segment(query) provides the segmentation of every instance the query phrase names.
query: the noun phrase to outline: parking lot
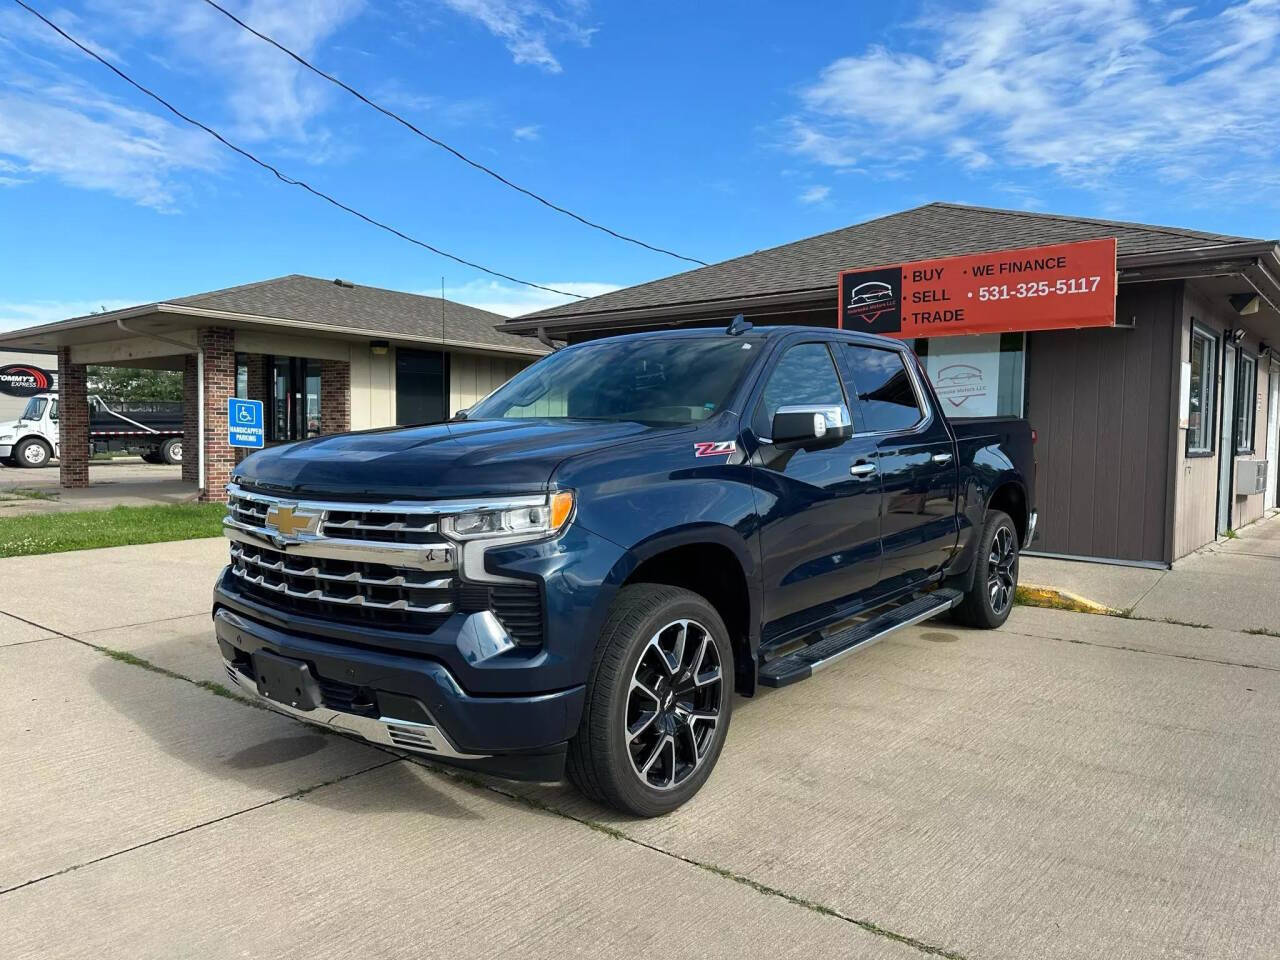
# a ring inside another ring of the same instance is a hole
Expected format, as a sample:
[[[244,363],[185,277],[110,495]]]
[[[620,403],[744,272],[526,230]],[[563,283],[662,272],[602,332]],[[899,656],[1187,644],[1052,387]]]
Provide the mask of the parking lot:
[[[1275,956],[1280,929],[1276,824],[1280,818],[1280,637],[1241,631],[1017,607],[1004,630],[980,633],[933,621],[911,629],[796,686],[736,704],[728,746],[710,783],[688,806],[658,821],[620,818],[561,787],[474,781],[315,729],[220,694],[221,666],[208,623],[209,587],[226,554],[224,542],[203,540],[0,561],[0,776],[0,957],[614,957],[1105,958]],[[1280,566],[1280,529],[1273,520],[1239,551],[1196,561]],[[1228,566],[1202,576],[1229,580]]]

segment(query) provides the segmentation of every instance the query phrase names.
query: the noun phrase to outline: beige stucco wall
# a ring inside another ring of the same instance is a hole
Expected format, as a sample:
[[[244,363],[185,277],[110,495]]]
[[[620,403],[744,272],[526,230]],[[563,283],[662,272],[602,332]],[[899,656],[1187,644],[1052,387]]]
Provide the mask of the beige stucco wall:
[[[390,350],[382,355],[374,355],[366,344],[355,344],[350,352],[351,398],[351,428],[356,430],[395,425],[395,373],[394,352]]]
[[[471,406],[508,380],[531,363],[535,358],[453,352],[450,357],[449,414]]]

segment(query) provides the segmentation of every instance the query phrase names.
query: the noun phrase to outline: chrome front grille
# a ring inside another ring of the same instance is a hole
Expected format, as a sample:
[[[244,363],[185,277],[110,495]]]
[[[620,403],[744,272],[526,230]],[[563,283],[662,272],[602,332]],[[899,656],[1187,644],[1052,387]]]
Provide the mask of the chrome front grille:
[[[234,543],[231,548],[232,572],[246,581],[296,599],[314,600],[320,603],[431,614],[450,613],[453,609],[453,578],[428,579],[420,573],[340,560],[313,558],[290,558],[287,554],[263,547]]]
[[[397,628],[433,629],[454,612],[456,591],[456,548],[438,535],[438,514],[413,504],[362,504],[296,501],[260,494],[231,485],[224,529],[231,541],[230,572],[240,593],[270,608],[332,620]]]

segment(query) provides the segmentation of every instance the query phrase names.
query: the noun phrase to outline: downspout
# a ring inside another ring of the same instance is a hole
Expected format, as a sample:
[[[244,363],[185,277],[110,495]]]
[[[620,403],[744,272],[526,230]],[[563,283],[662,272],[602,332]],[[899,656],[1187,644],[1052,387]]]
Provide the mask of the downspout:
[[[197,365],[197,442],[198,490],[205,490],[205,452],[204,435],[205,431],[204,400],[204,363],[205,357],[203,348],[199,346],[198,334],[196,343]],[[133,336],[155,339],[181,348],[184,354],[191,349],[191,345],[179,340],[151,332],[144,333],[129,328],[122,319],[117,319],[116,324],[121,331]]]

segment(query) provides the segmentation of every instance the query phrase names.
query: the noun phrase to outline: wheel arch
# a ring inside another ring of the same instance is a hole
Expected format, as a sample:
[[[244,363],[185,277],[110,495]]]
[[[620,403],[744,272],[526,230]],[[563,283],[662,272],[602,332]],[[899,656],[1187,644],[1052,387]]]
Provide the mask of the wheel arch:
[[[1008,479],[994,487],[987,501],[986,511],[999,510],[1009,515],[1014,524],[1020,546],[1024,543],[1029,521],[1028,499],[1024,485],[1016,480]]]
[[[735,688],[746,697],[754,694],[761,604],[759,584],[754,564],[741,537],[731,528],[708,525],[689,531],[656,537],[630,552],[628,560],[631,567],[621,579],[620,586],[637,583],[657,583],[680,587],[699,594],[715,608],[729,631],[735,659]]]

